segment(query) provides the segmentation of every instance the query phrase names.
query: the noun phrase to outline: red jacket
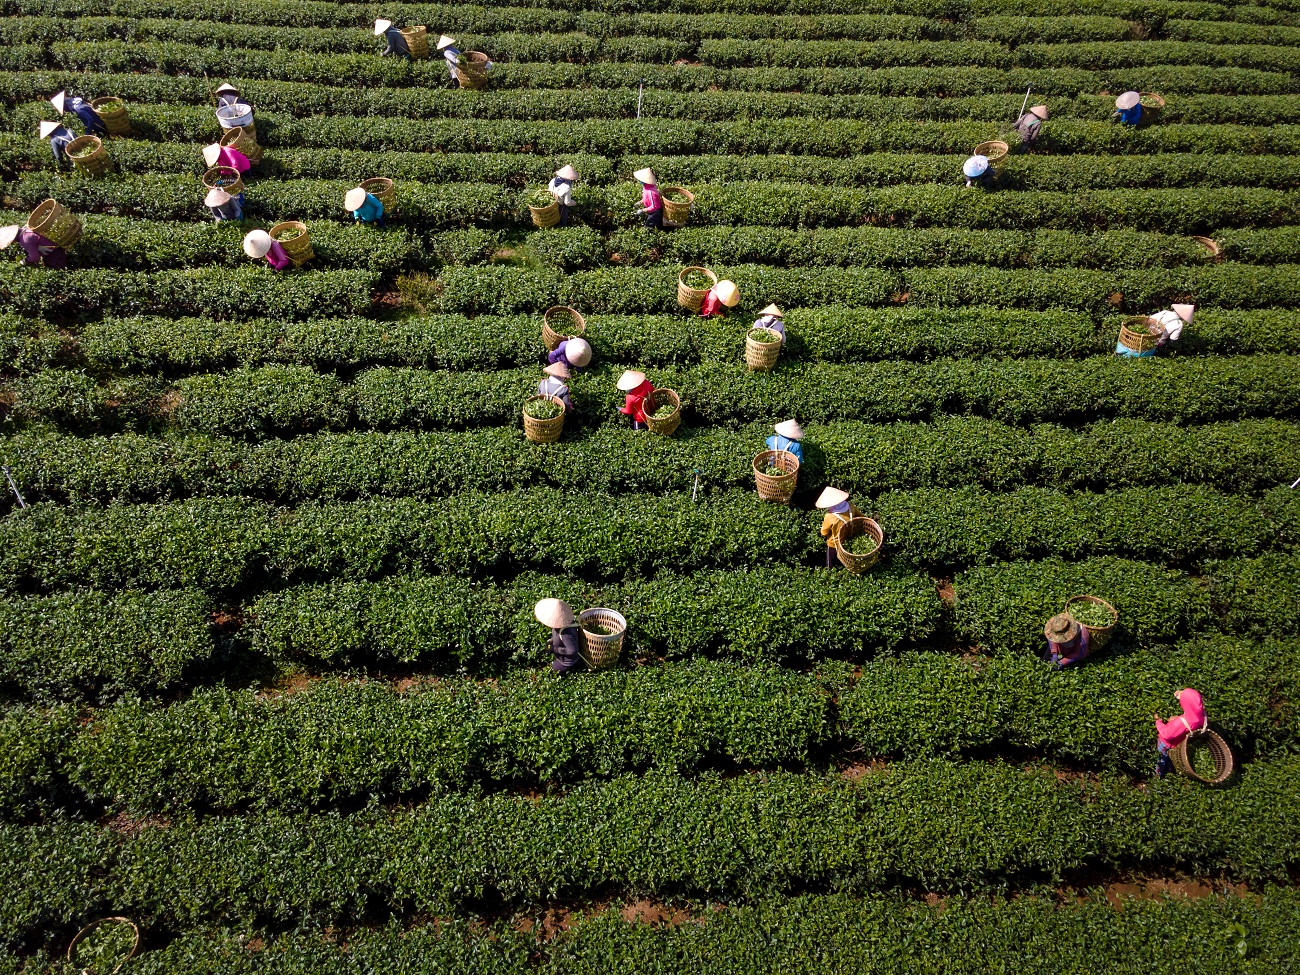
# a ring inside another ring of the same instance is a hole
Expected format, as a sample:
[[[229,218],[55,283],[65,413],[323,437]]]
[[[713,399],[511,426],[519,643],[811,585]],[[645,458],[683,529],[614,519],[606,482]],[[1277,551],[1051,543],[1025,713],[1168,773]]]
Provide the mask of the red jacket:
[[[703,300],[700,313],[702,317],[717,316],[724,316],[726,313],[726,306],[720,301],[712,290],[709,290]]]
[[[620,407],[619,411],[626,415],[630,415],[636,422],[645,422],[644,401],[655,389],[648,379],[626,394],[624,406]]]

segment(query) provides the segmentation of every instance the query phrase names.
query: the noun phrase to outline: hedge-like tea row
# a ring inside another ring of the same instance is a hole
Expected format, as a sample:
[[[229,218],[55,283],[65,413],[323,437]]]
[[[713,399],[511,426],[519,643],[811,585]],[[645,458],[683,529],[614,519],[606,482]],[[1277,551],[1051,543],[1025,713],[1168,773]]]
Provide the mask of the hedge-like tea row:
[[[477,902],[534,905],[614,889],[636,895],[751,898],[812,886],[861,892],[899,885],[965,889],[1060,880],[1076,869],[1202,870],[1245,880],[1274,880],[1296,865],[1300,831],[1300,759],[1292,757],[1247,766],[1233,791],[1212,791],[1172,775],[1140,791],[1118,776],[1060,782],[1050,769],[1020,769],[1001,764],[899,763],[857,778],[774,774],[686,781],[659,775],[580,785],[564,796],[444,796],[408,812],[373,810],[346,816],[291,817],[273,814],[145,827],[131,832],[82,823],[0,828],[0,878],[7,892],[0,914],[8,939],[116,910],[152,925],[333,923],[366,915],[370,905],[400,905],[404,913],[444,915],[471,911]]]

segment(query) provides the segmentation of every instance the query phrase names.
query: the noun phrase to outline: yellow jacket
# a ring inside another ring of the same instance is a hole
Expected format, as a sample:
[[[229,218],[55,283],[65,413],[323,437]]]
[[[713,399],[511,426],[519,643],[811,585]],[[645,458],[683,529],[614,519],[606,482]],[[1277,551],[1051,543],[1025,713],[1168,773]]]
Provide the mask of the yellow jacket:
[[[824,518],[820,531],[821,536],[827,538],[828,547],[836,549],[835,532],[839,525],[849,520],[850,517],[861,517],[863,513],[850,502],[849,511],[843,514],[828,513]]]

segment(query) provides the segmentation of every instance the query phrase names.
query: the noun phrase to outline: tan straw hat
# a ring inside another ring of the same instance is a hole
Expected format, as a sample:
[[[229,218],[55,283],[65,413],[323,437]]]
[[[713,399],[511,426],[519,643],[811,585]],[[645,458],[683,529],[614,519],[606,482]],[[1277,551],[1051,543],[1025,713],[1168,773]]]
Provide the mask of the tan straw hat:
[[[775,424],[774,429],[776,433],[789,439],[796,440],[802,439],[804,435],[804,430],[795,419],[791,419]]]
[[[21,229],[21,225],[11,225],[9,226],[0,227],[0,249],[6,248],[15,241]]]
[[[347,192],[344,199],[344,209],[352,211],[359,209],[365,203],[367,194],[365,189],[359,187],[355,187]]]
[[[447,35],[443,34],[439,38],[436,46],[437,50],[442,50],[455,44],[456,43],[455,39]]]
[[[734,307],[739,301],[739,294],[738,289],[735,283],[729,280],[721,280],[713,288],[714,292],[718,299],[724,305],[728,307]]]
[[[840,504],[849,499],[849,493],[840,489],[828,486],[820,494],[815,503],[815,507],[819,509],[827,509]]]
[[[567,364],[563,362],[558,362],[546,366],[543,370],[547,375],[566,380],[571,379],[572,373]]]
[[[1029,113],[1044,121],[1049,118],[1049,113],[1047,105],[1038,105],[1030,108]]]
[[[556,171],[555,176],[565,180],[573,181],[578,179],[578,173],[572,165],[566,165]]]
[[[226,92],[232,92],[239,95],[239,90],[234,86],[228,83],[224,83],[216,89],[216,94],[219,95]]]
[[[646,167],[635,171],[633,175],[638,182],[649,185],[656,185],[656,179],[654,174],[650,168]]]
[[[247,234],[243,241],[243,249],[247,256],[256,259],[264,258],[269,251],[272,243],[272,238],[265,230],[255,229]]]
[[[1055,643],[1066,643],[1077,637],[1079,632],[1079,624],[1065,613],[1055,615],[1048,620],[1045,626],[1044,633],[1048,640]]]
[[[621,391],[628,392],[636,388],[646,381],[646,375],[642,372],[634,370],[625,370],[622,374],[617,382],[617,388]]]
[[[206,164],[210,167],[217,165],[222,147],[219,142],[203,147],[202,154]]]
[[[586,366],[592,358],[592,348],[586,340],[579,338],[572,338],[567,340],[565,357],[572,365],[580,367]]]
[[[1195,305],[1185,304],[1174,304],[1170,307],[1184,323],[1191,323],[1194,315]]]
[[[61,126],[60,122],[41,120],[39,127],[40,139],[47,139]]]
[[[562,629],[574,625],[575,620],[573,612],[569,605],[563,600],[556,598],[545,598],[536,603],[534,611],[535,618],[544,625],[554,629]]]
[[[66,91],[60,91],[51,97],[49,100],[57,112],[61,114],[65,112]]]
[[[224,205],[230,201],[232,197],[226,190],[220,187],[215,187],[206,194],[204,201],[205,205],[212,207],[216,207]]]
[[[765,316],[770,315],[776,317],[783,317],[783,312],[778,306],[773,303],[768,305],[759,312],[760,316]]]
[[[392,25],[392,20],[382,19],[376,19],[374,27],[374,32],[375,36],[379,36],[385,33]]]
[[[1135,91],[1129,91],[1120,95],[1116,100],[1116,108],[1123,110],[1128,110],[1138,105],[1140,101],[1140,94]]]

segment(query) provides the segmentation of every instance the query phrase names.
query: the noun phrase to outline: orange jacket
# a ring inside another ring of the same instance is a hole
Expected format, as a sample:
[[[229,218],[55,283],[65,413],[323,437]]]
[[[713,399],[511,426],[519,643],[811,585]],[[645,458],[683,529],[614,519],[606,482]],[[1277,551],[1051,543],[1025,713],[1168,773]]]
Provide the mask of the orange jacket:
[[[821,536],[827,538],[828,547],[836,548],[835,532],[838,526],[849,520],[849,518],[862,516],[862,512],[850,502],[848,512],[842,514],[826,513],[820,531]]]

